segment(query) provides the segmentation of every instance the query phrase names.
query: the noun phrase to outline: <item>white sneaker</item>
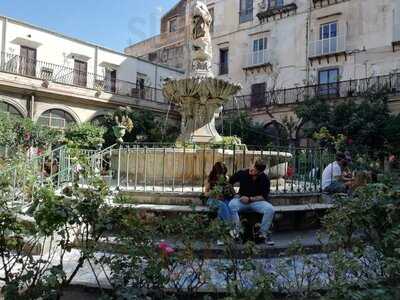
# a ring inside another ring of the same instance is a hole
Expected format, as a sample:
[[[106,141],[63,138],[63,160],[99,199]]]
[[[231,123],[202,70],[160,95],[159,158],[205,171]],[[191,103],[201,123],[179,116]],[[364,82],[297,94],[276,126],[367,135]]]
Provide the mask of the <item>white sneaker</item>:
[[[221,240],[217,240],[217,243],[216,241],[217,246],[223,246],[224,244],[225,243]]]

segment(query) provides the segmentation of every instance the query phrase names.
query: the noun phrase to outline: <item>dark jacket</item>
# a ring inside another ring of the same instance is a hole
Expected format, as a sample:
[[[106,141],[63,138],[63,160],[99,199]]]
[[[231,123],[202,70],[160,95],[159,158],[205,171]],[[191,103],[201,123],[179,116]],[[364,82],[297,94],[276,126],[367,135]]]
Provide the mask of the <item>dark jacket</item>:
[[[233,185],[237,183],[241,184],[240,185],[239,194],[241,196],[253,197],[258,196],[263,196],[265,200],[267,200],[270,192],[270,181],[268,177],[265,173],[262,173],[257,176],[256,180],[253,180],[252,176],[250,176],[248,169],[239,171],[232,176],[229,181]]]

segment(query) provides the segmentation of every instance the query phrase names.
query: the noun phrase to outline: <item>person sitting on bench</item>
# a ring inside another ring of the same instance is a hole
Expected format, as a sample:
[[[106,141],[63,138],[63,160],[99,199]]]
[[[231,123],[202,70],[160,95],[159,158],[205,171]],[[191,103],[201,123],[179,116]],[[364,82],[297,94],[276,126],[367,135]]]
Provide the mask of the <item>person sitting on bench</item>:
[[[324,170],[322,174],[322,191],[328,194],[347,193],[352,184],[353,179],[344,172],[348,164],[348,159],[344,153],[338,152],[336,155],[336,160],[328,165]]]
[[[263,216],[260,229],[256,238],[256,243],[267,243],[269,246],[274,244],[270,237],[269,232],[273,219],[275,211],[272,205],[268,202],[268,198],[270,190],[270,181],[268,177],[265,173],[266,165],[263,161],[258,160],[248,169],[239,171],[230,178],[230,182],[232,185],[239,183],[240,186],[238,194],[233,198],[229,204],[233,216],[233,220],[235,224],[236,234],[240,231],[241,224],[240,222],[239,213],[246,212],[254,212],[262,214]]]
[[[228,182],[227,173],[227,169],[226,165],[222,162],[216,162],[211,171],[208,177],[205,188],[205,194],[208,198],[207,203],[208,206],[217,211],[218,217],[220,220],[229,223],[232,221],[232,214],[228,204],[234,193],[230,191],[230,185]]]

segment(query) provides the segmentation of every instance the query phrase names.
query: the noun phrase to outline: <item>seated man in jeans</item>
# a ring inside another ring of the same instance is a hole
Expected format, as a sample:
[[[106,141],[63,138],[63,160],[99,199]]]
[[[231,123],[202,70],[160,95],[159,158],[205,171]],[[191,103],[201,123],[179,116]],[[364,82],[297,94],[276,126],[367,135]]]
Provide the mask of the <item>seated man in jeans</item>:
[[[345,175],[344,170],[347,166],[349,160],[344,153],[338,152],[336,155],[336,160],[328,165],[324,170],[322,176],[322,191],[329,194],[342,193],[347,193],[352,183],[353,179]]]
[[[229,204],[231,210],[237,233],[240,229],[240,223],[239,212],[256,212],[263,215],[260,231],[256,241],[261,242],[266,242],[270,245],[274,244],[269,238],[269,230],[272,223],[275,211],[272,205],[268,201],[268,197],[270,190],[270,180],[264,172],[266,168],[266,164],[260,160],[258,160],[248,169],[239,171],[230,178],[230,183],[233,185],[239,182],[240,186],[239,193],[233,198]]]

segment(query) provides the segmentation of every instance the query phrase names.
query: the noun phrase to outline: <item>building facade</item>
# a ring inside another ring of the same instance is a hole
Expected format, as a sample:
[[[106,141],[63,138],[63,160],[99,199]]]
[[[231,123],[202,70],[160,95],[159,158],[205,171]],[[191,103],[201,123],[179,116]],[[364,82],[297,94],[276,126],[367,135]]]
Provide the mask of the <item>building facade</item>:
[[[155,63],[163,64],[177,68],[184,69],[185,67],[184,63],[187,51],[186,47],[187,25],[187,4],[188,0],[180,0],[176,5],[161,18],[160,27],[160,34],[145,40],[126,48],[124,52],[129,55],[146,59]]]
[[[164,79],[181,77],[183,73],[176,69],[160,65],[69,37],[29,24],[5,17],[0,17],[0,44],[1,48],[0,65],[0,110],[30,118],[43,124],[54,127],[63,127],[72,122],[80,123],[93,120],[102,116],[120,106],[130,106],[140,109],[149,109],[157,112],[164,113],[169,109],[169,105],[164,98],[161,90]]]
[[[207,0],[206,2],[213,16],[213,68],[215,76],[241,84],[243,88],[242,92],[231,105],[231,109],[237,106],[250,110],[255,120],[269,126],[285,126],[283,120],[291,117],[295,119],[293,111],[294,105],[309,96],[319,94],[334,99],[355,95],[373,82],[363,78],[373,78],[379,84],[385,83],[395,86],[394,95],[400,90],[400,53],[400,1],[396,0],[221,0]],[[391,98],[391,109],[399,113],[400,107],[396,97]],[[301,129],[301,120],[295,120],[296,128],[291,134],[293,139]]]

